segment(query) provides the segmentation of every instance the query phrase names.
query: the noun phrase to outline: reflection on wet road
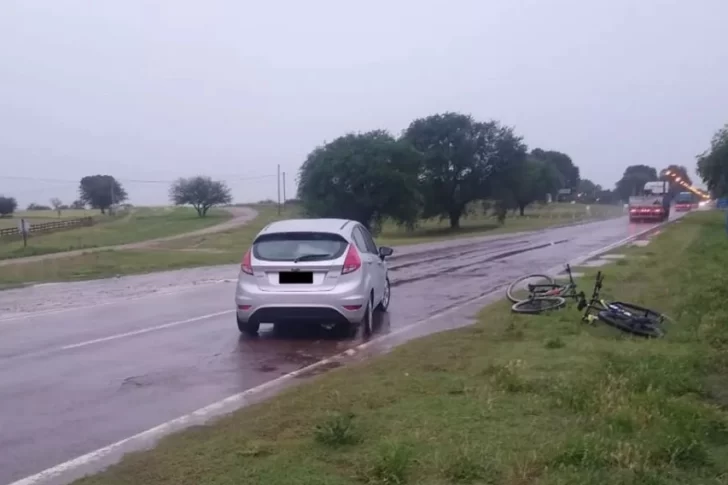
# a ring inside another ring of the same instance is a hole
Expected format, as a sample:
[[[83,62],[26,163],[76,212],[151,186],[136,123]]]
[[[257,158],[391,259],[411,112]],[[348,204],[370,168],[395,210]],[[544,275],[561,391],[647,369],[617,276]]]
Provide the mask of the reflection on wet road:
[[[132,435],[246,389],[249,389],[360,344],[362,339],[342,340],[335,332],[317,327],[277,329],[264,325],[258,338],[240,337],[234,322],[233,301],[234,283],[220,282],[132,300],[118,300],[81,308],[0,319],[0,476],[0,484],[18,479]],[[425,253],[406,247],[390,263],[393,288],[390,313],[378,316],[374,337],[418,324],[437,312],[469,302],[524,273],[543,271],[651,227],[645,224],[633,225],[622,219],[541,231],[533,234],[474,239],[450,247],[440,244]]]

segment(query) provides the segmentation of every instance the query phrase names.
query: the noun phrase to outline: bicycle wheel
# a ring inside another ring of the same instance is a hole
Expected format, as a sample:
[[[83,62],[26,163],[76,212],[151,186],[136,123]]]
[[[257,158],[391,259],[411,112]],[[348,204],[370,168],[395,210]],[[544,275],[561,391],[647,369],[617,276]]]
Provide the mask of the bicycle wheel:
[[[648,308],[624,302],[611,302],[609,304],[610,310],[615,309],[619,312],[626,312],[637,318],[644,319],[655,325],[662,325],[665,320],[665,316],[662,314]]]
[[[611,311],[601,311],[598,315],[599,319],[605,323],[624,332],[647,338],[659,338],[664,337],[665,332],[659,324],[656,324],[648,318],[634,317],[628,317],[619,313]]]
[[[540,274],[531,274],[519,278],[512,282],[507,289],[507,297],[511,302],[516,303],[528,299],[531,293],[528,288],[528,285],[541,286],[549,286],[553,287],[555,283],[554,279],[546,275]]]
[[[546,311],[553,310],[563,307],[566,303],[565,299],[561,297],[557,297],[553,297],[533,298],[520,301],[512,305],[512,311],[516,313],[527,314],[538,314]]]

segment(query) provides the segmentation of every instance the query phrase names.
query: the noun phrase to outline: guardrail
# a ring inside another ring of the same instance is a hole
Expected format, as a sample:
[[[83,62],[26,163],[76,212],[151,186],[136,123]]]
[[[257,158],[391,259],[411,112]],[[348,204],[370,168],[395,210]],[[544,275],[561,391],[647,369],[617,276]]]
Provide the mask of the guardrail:
[[[93,225],[94,221],[92,216],[85,217],[74,219],[67,219],[36,224],[30,223],[29,234],[35,234],[46,233],[78,227],[84,227]],[[16,237],[20,237],[23,235],[18,227],[0,229],[0,237],[7,237],[11,238]]]

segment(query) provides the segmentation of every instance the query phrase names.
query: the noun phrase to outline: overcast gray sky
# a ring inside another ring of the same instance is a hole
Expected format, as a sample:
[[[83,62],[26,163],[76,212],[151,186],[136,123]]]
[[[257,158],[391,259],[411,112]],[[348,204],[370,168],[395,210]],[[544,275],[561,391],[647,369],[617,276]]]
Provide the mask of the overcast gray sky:
[[[16,196],[22,205],[56,196],[68,201],[76,197],[77,180],[85,174],[108,173],[122,180],[134,204],[161,204],[167,201],[167,184],[130,180],[168,180],[200,173],[227,179],[238,202],[276,197],[276,163],[288,174],[290,195],[297,169],[311,148],[347,132],[383,128],[398,134],[414,118],[442,111],[462,111],[483,119],[493,118],[515,127],[529,146],[568,152],[581,169],[582,175],[610,188],[629,164],[644,163],[661,168],[674,162],[694,169],[694,156],[707,148],[712,134],[728,120],[728,43],[725,38],[728,0],[402,0],[351,2],[339,0],[275,1],[211,0],[0,0],[0,193]],[[4,178],[9,176],[45,179],[33,181]],[[248,182],[240,178],[273,175]]]

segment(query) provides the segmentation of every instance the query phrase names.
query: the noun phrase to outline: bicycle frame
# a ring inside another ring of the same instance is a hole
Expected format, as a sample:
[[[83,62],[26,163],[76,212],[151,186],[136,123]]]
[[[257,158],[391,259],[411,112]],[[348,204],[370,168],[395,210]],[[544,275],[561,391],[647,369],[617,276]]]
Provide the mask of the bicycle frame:
[[[584,295],[576,292],[577,285],[574,281],[570,265],[566,264],[565,268],[569,278],[569,282],[563,285],[551,284],[532,285],[532,284],[527,285],[531,298],[558,296],[564,298],[571,298],[578,299]]]
[[[600,293],[603,286],[604,277],[600,270],[597,274],[593,291],[591,298],[587,301],[583,296],[578,306],[579,310],[586,308],[582,320],[591,323],[598,320],[598,316],[591,313],[592,310],[601,311],[606,311],[618,313],[629,318],[636,317],[632,313],[616,305],[614,305],[608,301],[600,297]]]

